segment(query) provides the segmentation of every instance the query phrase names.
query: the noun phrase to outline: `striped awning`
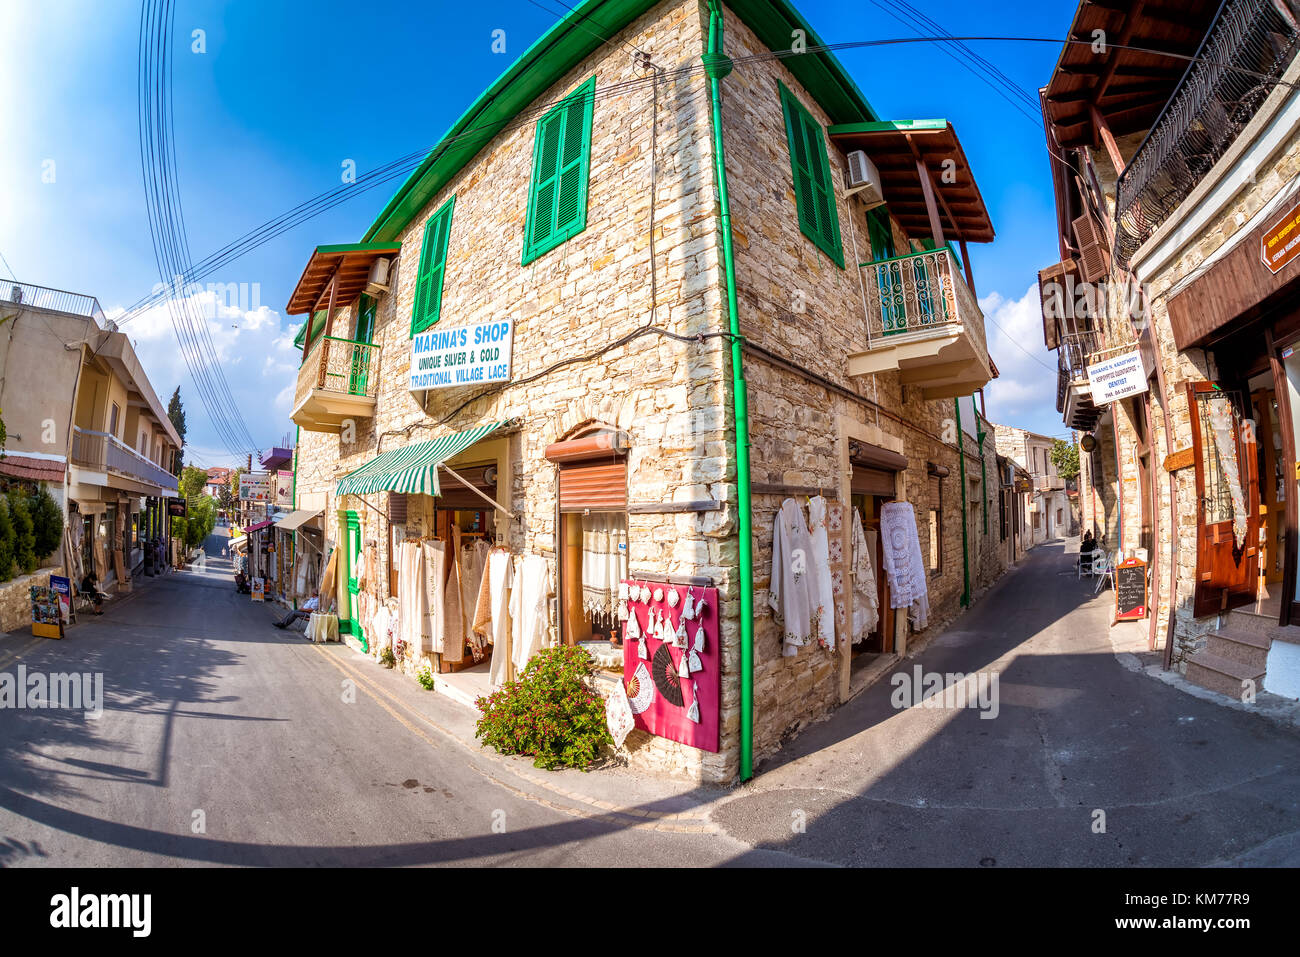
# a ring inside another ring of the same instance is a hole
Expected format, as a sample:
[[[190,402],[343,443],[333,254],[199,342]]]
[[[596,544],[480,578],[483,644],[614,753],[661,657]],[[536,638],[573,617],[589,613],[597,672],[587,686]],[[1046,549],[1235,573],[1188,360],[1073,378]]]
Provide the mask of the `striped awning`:
[[[439,495],[440,489],[437,473],[438,466],[507,424],[505,420],[446,436],[435,440],[408,445],[382,453],[362,467],[339,480],[336,490],[337,495],[358,495],[384,491],[392,491],[411,494]]]

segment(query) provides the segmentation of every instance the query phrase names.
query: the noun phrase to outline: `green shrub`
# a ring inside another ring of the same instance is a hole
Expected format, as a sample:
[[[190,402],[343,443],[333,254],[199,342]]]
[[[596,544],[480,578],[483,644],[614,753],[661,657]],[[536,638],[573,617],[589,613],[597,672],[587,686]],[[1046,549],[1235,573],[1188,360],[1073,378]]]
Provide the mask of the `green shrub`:
[[[38,559],[43,559],[55,553],[59,548],[62,538],[64,524],[62,514],[55,500],[46,487],[42,484],[30,498],[29,507],[35,528],[35,549]]]
[[[417,680],[425,690],[434,690],[434,678],[431,669],[427,666],[420,668],[416,675]]]
[[[613,742],[607,727],[603,700],[590,686],[593,661],[586,651],[575,646],[558,646],[541,650],[528,664],[519,679],[475,702],[482,715],[476,726],[476,736],[501,753],[533,755],[535,767],[550,769],[569,766],[585,769],[598,757],[602,746]]]
[[[380,651],[378,657],[379,663],[385,667],[391,669],[395,667],[396,661],[392,648],[388,646],[384,646]]]
[[[38,565],[35,528],[25,494],[13,488],[6,496],[14,534],[13,558],[22,573],[29,574],[35,571]]]
[[[7,581],[12,579],[15,553],[15,531],[10,514],[6,497],[0,495],[0,581]]]

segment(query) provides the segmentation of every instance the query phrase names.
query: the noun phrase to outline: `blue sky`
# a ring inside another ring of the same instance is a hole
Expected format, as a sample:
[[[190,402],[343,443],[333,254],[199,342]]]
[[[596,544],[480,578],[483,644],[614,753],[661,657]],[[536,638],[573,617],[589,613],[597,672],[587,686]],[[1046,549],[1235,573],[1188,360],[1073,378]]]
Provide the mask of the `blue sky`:
[[[342,164],[351,159],[361,171],[431,145],[510,62],[566,11],[560,0],[509,0],[480,4],[432,2],[386,5],[345,2],[218,2],[187,0],[176,12],[174,74],[176,160],[191,252],[196,260],[283,211],[340,183]],[[148,229],[137,138],[137,57],[140,5],[119,0],[104,3],[7,0],[0,8],[0,118],[8,134],[0,158],[0,242],[0,276],[96,295],[110,312],[147,294],[158,280]],[[946,117],[958,130],[998,233],[994,245],[971,247],[976,283],[987,316],[990,349],[1003,375],[987,389],[990,418],[1053,434],[1065,433],[1054,407],[1055,360],[1044,348],[1033,288],[1037,270],[1058,259],[1049,175],[1041,128],[929,43],[847,50],[839,56],[878,112],[887,118]],[[292,431],[287,396],[296,364],[291,321],[281,311],[312,247],[319,243],[356,241],[398,184],[396,180],[353,199],[260,247],[210,278],[214,282],[257,284],[261,306],[214,318],[210,331],[255,441],[267,448]],[[186,403],[192,459],[204,465],[230,462],[183,367],[165,311],[156,310],[126,326],[163,401],[179,383]],[[1075,0],[1005,4],[918,0],[913,4],[956,35],[1064,36]],[[827,43],[916,35],[869,0],[801,0],[796,5]],[[1050,76],[1059,45],[997,42],[971,45],[1026,90],[1034,91]],[[506,55],[491,52],[492,31],[505,30]],[[195,29],[204,30],[205,53],[190,52]],[[53,160],[54,182],[41,181]]]

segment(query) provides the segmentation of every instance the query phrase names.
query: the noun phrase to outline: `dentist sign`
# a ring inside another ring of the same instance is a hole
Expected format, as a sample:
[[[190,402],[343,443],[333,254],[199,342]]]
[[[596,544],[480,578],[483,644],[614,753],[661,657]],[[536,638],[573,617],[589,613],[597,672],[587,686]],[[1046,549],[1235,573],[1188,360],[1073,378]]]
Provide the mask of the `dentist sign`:
[[[508,318],[485,323],[454,328],[436,327],[413,336],[411,340],[411,358],[408,388],[412,391],[461,386],[473,386],[510,381],[513,328],[513,319]]]

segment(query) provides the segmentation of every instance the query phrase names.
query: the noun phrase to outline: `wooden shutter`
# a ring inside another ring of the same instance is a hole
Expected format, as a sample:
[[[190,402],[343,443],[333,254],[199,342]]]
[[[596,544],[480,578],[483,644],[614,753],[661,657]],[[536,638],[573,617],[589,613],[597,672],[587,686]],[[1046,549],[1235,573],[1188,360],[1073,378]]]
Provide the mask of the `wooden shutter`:
[[[1110,261],[1109,252],[1102,230],[1088,212],[1073,221],[1073,228],[1080,253],[1080,274],[1083,281],[1093,283],[1105,279],[1109,271]]]
[[[440,308],[449,236],[455,198],[453,195],[430,219],[425,226],[417,281],[415,304],[412,318],[411,335],[420,332],[437,322],[440,316]]]
[[[524,265],[583,230],[586,224],[591,129],[595,81],[594,76],[539,121],[535,140],[533,174],[525,234],[523,261]]]
[[[407,521],[408,508],[407,495],[403,493],[388,492],[388,521],[392,524],[404,525]]]
[[[801,231],[807,236],[842,268],[844,264],[831,176],[822,128],[787,88],[782,84],[780,88],[791,160],[798,219]]]
[[[615,461],[598,461],[577,463],[562,466],[559,470],[559,499],[561,511],[580,511],[588,509],[595,511],[621,511],[627,508],[627,470],[626,459],[621,457]]]

